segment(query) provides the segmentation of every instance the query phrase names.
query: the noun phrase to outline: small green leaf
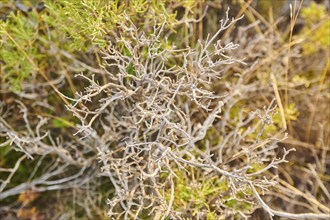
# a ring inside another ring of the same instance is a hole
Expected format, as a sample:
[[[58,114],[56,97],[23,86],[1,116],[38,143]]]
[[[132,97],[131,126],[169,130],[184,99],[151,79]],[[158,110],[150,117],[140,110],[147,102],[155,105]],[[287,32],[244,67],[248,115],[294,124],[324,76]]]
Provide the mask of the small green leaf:
[[[52,125],[58,128],[66,128],[71,126],[70,123],[63,119],[57,118],[56,119],[52,119],[51,121]]]

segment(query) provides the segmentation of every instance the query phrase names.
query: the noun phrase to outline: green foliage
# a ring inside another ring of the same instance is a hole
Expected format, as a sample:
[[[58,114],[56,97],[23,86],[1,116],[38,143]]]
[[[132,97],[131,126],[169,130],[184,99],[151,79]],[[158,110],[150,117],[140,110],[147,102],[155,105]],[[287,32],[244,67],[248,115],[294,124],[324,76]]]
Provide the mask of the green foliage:
[[[301,12],[302,17],[305,19],[306,25],[302,33],[307,35],[307,40],[303,46],[305,54],[310,54],[316,52],[317,49],[322,49],[326,51],[329,49],[330,43],[330,22],[329,13],[327,13],[325,5],[319,5],[313,2],[312,2],[309,7],[303,8]]]
[[[208,212],[206,216],[206,220],[216,220],[217,219],[217,215],[215,211],[211,212]]]
[[[146,4],[150,1],[144,0],[123,1],[103,0],[73,0],[69,1],[65,0],[58,0],[54,1],[50,0],[45,1],[48,13],[43,15],[43,19],[50,25],[61,31],[65,37],[69,37],[72,41],[71,50],[78,50],[87,51],[91,45],[94,45],[101,49],[106,47],[112,42],[117,40],[114,36],[118,37],[116,33],[117,28],[120,23],[126,22],[125,17],[129,17],[133,23],[140,23],[142,27],[145,21],[156,19],[160,23],[162,19],[162,16],[154,16],[155,14],[165,16],[167,20],[167,24],[172,27],[175,23],[175,13],[168,13],[165,7],[166,0],[158,1],[154,1],[150,4]]]
[[[296,104],[294,103],[290,103],[287,109],[286,108],[285,116],[286,120],[297,120],[297,118],[299,115],[299,113],[296,107]]]
[[[0,21],[0,32],[2,37],[1,41],[0,58],[3,62],[4,81],[9,82],[11,91],[20,91],[22,82],[31,78],[31,76],[37,74],[39,68],[48,69],[59,66],[59,61],[57,56],[63,56],[57,53],[60,50],[72,53],[89,53],[91,48],[96,47],[94,52],[98,53],[98,50],[106,48],[109,44],[114,43],[118,40],[118,27],[120,23],[127,22],[124,17],[129,17],[132,22],[140,27],[146,27],[150,28],[154,23],[161,24],[165,17],[167,27],[172,28],[176,25],[176,16],[175,7],[182,5],[187,5],[191,6],[195,1],[168,1],[164,0],[160,1],[135,0],[131,1],[95,0],[73,0],[69,1],[65,0],[45,0],[46,9],[38,13],[34,8],[31,12],[24,13],[12,11],[5,21]],[[31,1],[27,6],[32,6]],[[133,70],[129,71],[133,74]]]
[[[327,14],[326,10],[325,5],[320,5],[312,1],[309,7],[302,8],[301,13],[302,16],[305,20],[306,18],[307,25],[309,25],[309,26],[314,24],[325,18]]]
[[[66,128],[71,126],[71,123],[67,121],[62,118],[54,118],[56,119],[52,119],[52,121],[51,121],[53,126],[57,128]]]
[[[307,88],[309,87],[311,83],[307,77],[303,75],[296,75],[292,78],[292,82],[299,85],[304,85],[306,89]]]
[[[252,195],[252,193],[251,189],[247,188],[246,189],[238,192],[233,196],[231,195],[225,196],[225,200],[224,205],[229,208],[239,211],[246,212],[250,212],[254,205],[248,202],[247,203],[246,197]]]
[[[20,86],[21,81],[28,77],[32,74],[35,69],[35,65],[34,62],[38,63],[44,56],[38,51],[37,43],[38,45],[38,34],[39,24],[38,15],[36,11],[31,12],[27,16],[23,15],[19,12],[15,15],[12,11],[5,22],[1,21],[0,26],[0,32],[2,37],[1,41],[0,58],[4,63],[3,67],[4,76],[4,80],[9,82],[12,87],[11,89],[14,91],[20,90],[21,84]]]
[[[256,163],[252,163],[250,166],[252,167],[248,169],[247,172],[248,173],[250,173],[248,174],[256,172],[264,168],[265,166],[263,163],[259,162],[254,162]]]
[[[195,211],[191,214],[196,216],[196,213],[201,211],[205,209],[210,213],[206,219],[214,219],[215,213],[211,213],[210,201],[218,195],[227,192],[229,189],[226,179],[212,178],[207,178],[203,176],[199,177],[196,176],[193,181],[188,177],[182,171],[177,173],[178,178],[175,178],[175,190],[174,197],[175,197],[173,206],[176,210],[180,211],[184,211],[188,206]],[[170,193],[168,188],[166,195],[167,200],[170,200]]]
[[[14,164],[10,164],[13,162],[10,162],[10,157],[14,156],[11,154],[9,154],[11,150],[9,143],[8,145],[1,147],[0,148],[0,166],[3,167],[7,165],[8,167],[8,165],[10,166]],[[4,142],[4,140],[1,140],[0,138],[0,140]],[[13,159],[12,157],[11,159]],[[15,161],[14,159],[13,161]]]

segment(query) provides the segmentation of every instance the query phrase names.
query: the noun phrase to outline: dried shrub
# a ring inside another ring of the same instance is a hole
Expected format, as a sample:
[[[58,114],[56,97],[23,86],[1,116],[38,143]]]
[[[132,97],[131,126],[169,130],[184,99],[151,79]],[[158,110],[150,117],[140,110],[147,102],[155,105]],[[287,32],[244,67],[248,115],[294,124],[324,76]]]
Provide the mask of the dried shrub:
[[[298,57],[302,46],[296,45],[283,46],[281,35],[271,31],[251,37],[251,30],[255,28],[261,32],[258,22],[239,28],[236,34],[240,38],[229,37],[234,26],[242,17],[230,18],[228,10],[224,12],[218,28],[213,35],[199,34],[199,40],[184,31],[208,17],[204,10],[193,9],[203,2],[160,2],[161,9],[144,1],[135,1],[112,5],[108,15],[101,5],[104,1],[76,1],[63,1],[58,5],[47,1],[47,13],[43,14],[44,22],[54,28],[47,34],[55,38],[62,31],[72,39],[63,38],[54,44],[40,37],[33,40],[42,42],[39,46],[49,52],[46,57],[56,62],[41,69],[35,57],[28,61],[34,71],[32,75],[40,72],[46,83],[36,77],[32,80],[28,74],[16,79],[8,70],[15,69],[4,59],[6,78],[1,80],[7,93],[0,105],[0,124],[1,156],[4,160],[1,165],[0,200],[8,204],[0,211],[6,211],[13,203],[12,198],[17,195],[22,204],[17,210],[17,216],[35,215],[35,218],[64,218],[161,219],[240,219],[254,217],[258,211],[263,210],[262,216],[302,219],[327,219],[329,210],[313,195],[307,196],[283,180],[284,172],[277,167],[284,167],[294,148],[288,149],[282,145],[293,139],[285,133],[287,126],[290,132],[300,116],[295,103],[290,103],[293,97],[280,90],[287,91],[289,60]],[[55,213],[43,213],[31,203],[27,208],[27,192],[38,196],[41,192],[54,199],[47,191],[60,193]],[[268,197],[286,199],[288,194],[302,197],[311,201],[297,201],[311,211],[296,212],[277,205],[277,200],[268,201]],[[94,6],[98,16],[105,15],[105,20],[89,17],[84,27],[80,22],[66,28],[66,21],[86,18]],[[158,17],[141,25],[141,17],[148,11],[153,11]],[[10,53],[21,50],[13,41],[1,50]],[[1,30],[10,38],[14,25],[10,27],[9,23],[1,25]],[[11,77],[23,87],[8,92],[11,84]],[[314,177],[319,177],[314,167],[308,166]],[[66,17],[63,9],[68,9],[73,13]],[[320,189],[326,194],[323,183],[319,180]],[[173,39],[182,35],[186,37],[182,41]],[[73,207],[66,207],[70,200],[74,201]],[[113,24],[104,21],[114,17]],[[24,179],[16,179],[16,175],[24,175]],[[132,7],[127,11],[123,10],[125,5]],[[175,33],[173,27],[183,28]],[[175,13],[182,18],[175,21]],[[327,153],[323,151],[323,165]],[[121,12],[114,15],[115,8]],[[206,5],[217,7],[206,1]],[[168,7],[172,13],[165,13]],[[323,204],[329,200],[322,199]]]

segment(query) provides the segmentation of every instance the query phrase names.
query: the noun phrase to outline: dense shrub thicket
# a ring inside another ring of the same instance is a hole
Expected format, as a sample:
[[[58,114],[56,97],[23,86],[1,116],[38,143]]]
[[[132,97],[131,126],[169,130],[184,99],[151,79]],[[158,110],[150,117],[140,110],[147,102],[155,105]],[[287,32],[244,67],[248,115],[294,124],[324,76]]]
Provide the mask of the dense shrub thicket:
[[[21,1],[7,0],[0,3],[1,22],[0,27],[1,38],[0,59],[1,64],[0,137],[0,219],[249,219],[329,219],[330,195],[328,189],[330,185],[329,120],[329,59],[330,33],[329,6],[327,1],[287,1],[131,0],[49,0]]]

